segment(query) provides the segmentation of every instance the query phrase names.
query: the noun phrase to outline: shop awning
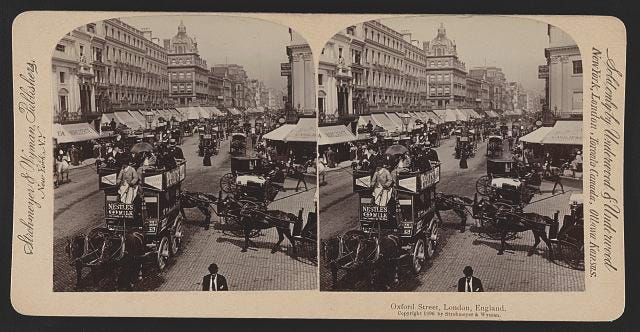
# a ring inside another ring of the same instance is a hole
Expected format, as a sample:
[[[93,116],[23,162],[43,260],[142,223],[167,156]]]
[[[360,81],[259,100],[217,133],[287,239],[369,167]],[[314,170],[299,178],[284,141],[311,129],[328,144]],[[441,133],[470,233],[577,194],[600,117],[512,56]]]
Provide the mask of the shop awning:
[[[78,123],[74,124],[54,124],[54,138],[56,138],[58,143],[69,143],[85,141],[100,138],[100,135],[87,123]]]
[[[519,140],[524,142],[531,143],[540,143],[545,136],[551,131],[553,127],[541,127],[521,137]]]
[[[146,125],[146,120],[144,115],[138,110],[132,110],[128,111],[131,116],[139,122],[141,123],[145,123]]]
[[[360,115],[358,121],[358,126],[359,128],[364,126],[365,127],[371,120],[372,125],[375,127],[376,124],[371,117],[372,116],[366,115]]]
[[[286,136],[285,141],[290,142],[317,142],[317,118],[299,118],[298,122],[291,132]]]
[[[198,109],[192,106],[190,106],[185,109],[185,110],[187,113],[187,119],[190,120],[197,120],[200,118],[200,114]]]
[[[115,117],[119,119],[121,123],[122,123],[132,130],[143,129],[145,126],[144,122],[140,122],[133,117],[128,111],[121,111],[119,112],[114,112]]]
[[[269,140],[284,141],[287,135],[294,129],[296,125],[292,124],[283,124],[283,125],[261,136],[265,139]]]
[[[342,125],[334,125],[336,126],[318,127],[318,145],[326,145],[344,143],[354,141],[357,139],[346,126]]]
[[[371,114],[371,116],[375,123],[382,127],[385,130],[389,132],[398,132],[402,130],[401,125],[398,125],[393,122],[386,114],[379,113],[377,114]]]
[[[241,112],[235,108],[229,108],[228,111],[230,115],[236,116],[241,115]]]
[[[224,116],[224,114],[217,108],[212,106],[208,106],[210,107],[207,107],[213,115],[219,117]]]
[[[117,119],[113,113],[103,113],[101,119],[101,123],[104,125],[110,124],[112,119],[117,123],[115,124],[119,124],[121,123],[118,118]]]
[[[433,110],[433,112],[441,118],[445,122],[455,122],[459,120],[458,113],[457,111],[452,109],[449,109],[445,110]]]
[[[560,121],[556,121],[556,123],[552,128],[544,137],[541,141],[542,144],[549,144],[572,145],[583,145],[582,136],[582,121]]]

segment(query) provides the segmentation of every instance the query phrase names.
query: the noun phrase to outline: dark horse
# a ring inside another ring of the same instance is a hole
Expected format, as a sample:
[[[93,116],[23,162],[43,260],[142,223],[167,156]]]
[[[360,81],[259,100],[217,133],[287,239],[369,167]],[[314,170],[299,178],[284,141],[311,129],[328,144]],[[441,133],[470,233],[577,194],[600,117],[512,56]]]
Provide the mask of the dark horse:
[[[473,200],[466,197],[449,194],[440,193],[436,193],[435,198],[435,207],[436,205],[435,213],[439,220],[442,225],[443,221],[439,211],[447,211],[451,210],[458,215],[461,219],[460,232],[464,232],[465,230],[467,218],[468,213],[466,207],[473,206]]]
[[[499,230],[500,234],[501,245],[497,255],[502,255],[506,245],[507,233],[518,233],[528,231],[532,231],[534,238],[534,244],[527,254],[529,256],[533,255],[542,238],[549,250],[549,260],[554,261],[554,251],[546,232],[546,228],[554,223],[552,218],[535,213],[526,213],[516,209],[506,209],[491,203],[485,200],[482,200],[474,205],[474,211],[480,212],[485,216],[493,221],[495,228]]]
[[[117,234],[110,231],[104,228],[95,228],[87,235],[79,234],[70,239],[67,239],[67,244],[66,251],[76,272],[76,288],[79,288],[82,277],[82,271],[84,267],[97,268],[110,268],[119,269],[116,282],[118,290],[131,290],[135,276],[142,278],[142,258],[145,253],[144,235],[137,231],[133,231]]]
[[[369,285],[374,289],[390,289],[391,281],[396,285],[399,281],[399,260],[406,256],[401,253],[399,240],[397,236],[390,234],[379,236],[370,236],[358,230],[355,230],[347,232],[342,236],[323,242],[323,252],[325,261],[328,262],[332,275],[332,288],[336,287],[338,280],[338,270],[345,270],[349,273],[364,274],[369,280]]]
[[[210,222],[211,218],[210,206],[217,203],[218,199],[215,195],[207,193],[197,192],[181,191],[179,195],[180,207],[180,212],[183,218],[186,220],[186,216],[184,210],[186,208],[196,208],[204,214],[205,218],[202,224],[205,230],[209,229]]]
[[[293,252],[293,256],[297,257],[297,249],[289,226],[293,223],[295,227],[301,227],[302,219],[293,214],[278,210],[268,210],[263,203],[250,200],[238,200],[228,197],[224,200],[218,203],[219,212],[229,215],[236,216],[236,221],[244,231],[244,236],[245,240],[242,248],[242,252],[246,252],[251,243],[256,246],[250,239],[252,231],[272,228],[276,228],[279,237],[278,241],[272,248],[271,252],[274,253],[278,251],[280,245],[286,236],[292,246]]]

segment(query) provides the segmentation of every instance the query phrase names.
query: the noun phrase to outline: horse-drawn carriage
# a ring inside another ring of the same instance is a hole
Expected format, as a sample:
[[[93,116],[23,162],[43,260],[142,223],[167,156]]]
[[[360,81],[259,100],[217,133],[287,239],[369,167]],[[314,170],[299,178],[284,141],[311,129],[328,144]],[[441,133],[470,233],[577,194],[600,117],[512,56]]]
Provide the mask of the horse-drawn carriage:
[[[460,159],[463,154],[469,157],[475,157],[475,143],[470,136],[456,136],[455,157],[456,159]]]
[[[237,132],[231,134],[230,151],[230,155],[235,156],[246,155],[246,141],[247,137],[246,134]]]
[[[494,201],[513,205],[522,206],[529,203],[535,190],[533,186],[540,185],[541,179],[537,179],[536,177],[529,174],[521,174],[517,161],[510,159],[487,159],[487,175],[482,176],[476,182],[476,190],[479,195],[487,196]],[[536,179],[540,181],[533,181]]]
[[[556,246],[556,251],[559,255],[560,260],[567,264],[570,267],[577,270],[584,270],[584,225],[583,202],[583,194],[572,194],[570,198],[570,214],[564,216],[562,225],[556,237],[552,239]]]
[[[218,153],[218,139],[216,135],[211,133],[204,132],[199,134],[198,155],[203,156],[205,151],[208,150],[215,155]]]
[[[393,270],[395,282],[399,277],[399,269],[406,259],[410,260],[411,271],[417,274],[422,270],[427,259],[433,256],[437,243],[439,222],[434,218],[436,185],[440,179],[440,163],[434,163],[431,170],[424,172],[398,172],[394,186],[394,192],[387,203],[379,202],[369,172],[355,171],[353,175],[354,190],[359,193],[359,213],[360,229],[349,231],[337,239],[337,243],[324,243],[325,256],[332,273],[333,287],[337,282],[337,274],[339,270],[354,271],[362,268],[369,269],[372,285],[378,283],[379,270]]]
[[[83,268],[88,267],[92,268],[111,263],[126,262],[135,262],[141,272],[141,263],[152,257],[158,269],[164,269],[170,257],[177,254],[181,246],[182,228],[182,217],[179,213],[180,207],[179,195],[181,186],[186,174],[186,162],[178,159],[176,167],[169,169],[147,169],[142,171],[142,178],[136,192],[133,187],[123,193],[122,188],[117,185],[118,169],[105,167],[98,168],[99,187],[105,194],[105,227],[94,228],[86,235],[77,235],[69,243],[68,251],[72,260],[72,265],[76,268],[78,284],[80,282]]]
[[[256,157],[245,157],[231,156],[231,172],[222,176],[220,180],[220,187],[223,192],[236,195],[242,197],[249,197],[262,202],[271,202],[283,186],[285,178],[283,166],[276,163],[266,163],[263,159]]]
[[[500,136],[494,135],[492,135],[488,137],[487,147],[487,151],[486,156],[493,158],[497,155],[502,156],[503,152],[503,138]]]

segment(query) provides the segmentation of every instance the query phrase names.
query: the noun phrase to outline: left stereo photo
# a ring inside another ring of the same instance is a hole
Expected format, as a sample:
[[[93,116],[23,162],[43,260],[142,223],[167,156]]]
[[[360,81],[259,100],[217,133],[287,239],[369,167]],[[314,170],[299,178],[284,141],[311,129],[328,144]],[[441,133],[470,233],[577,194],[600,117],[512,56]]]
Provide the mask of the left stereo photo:
[[[317,290],[316,93],[312,53],[305,39],[290,28],[258,19],[215,15],[168,15],[108,19],[83,25],[62,36],[52,51],[52,105],[54,157],[53,290],[57,292],[90,291],[200,291]]]

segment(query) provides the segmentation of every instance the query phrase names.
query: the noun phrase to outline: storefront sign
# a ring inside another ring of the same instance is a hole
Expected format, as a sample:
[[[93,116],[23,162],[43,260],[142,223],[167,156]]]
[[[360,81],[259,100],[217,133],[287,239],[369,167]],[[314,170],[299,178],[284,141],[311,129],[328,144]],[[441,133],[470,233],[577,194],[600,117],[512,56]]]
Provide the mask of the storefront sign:
[[[541,79],[545,79],[549,77],[549,69],[548,65],[539,65],[538,68],[538,78]]]

